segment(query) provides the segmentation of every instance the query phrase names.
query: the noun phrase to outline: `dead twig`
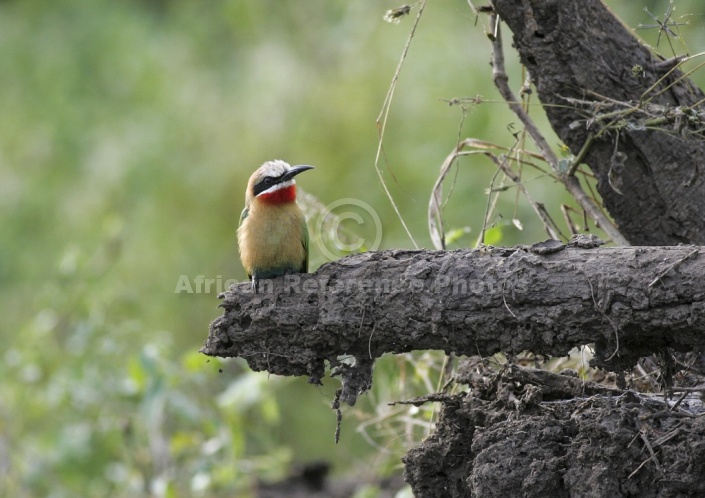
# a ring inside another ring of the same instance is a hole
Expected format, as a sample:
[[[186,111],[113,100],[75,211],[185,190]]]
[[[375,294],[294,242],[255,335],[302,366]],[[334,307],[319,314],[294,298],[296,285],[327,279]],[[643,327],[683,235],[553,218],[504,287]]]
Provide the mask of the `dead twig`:
[[[669,411],[673,411],[677,409],[684,399],[688,396],[689,392],[688,391],[684,391],[677,401],[669,408]],[[705,387],[703,390],[705,391]]]
[[[630,245],[627,240],[601,210],[585,193],[580,184],[579,180],[574,176],[569,176],[560,171],[559,160],[524,108],[519,103],[508,84],[508,77],[505,69],[503,49],[499,19],[495,14],[490,14],[491,24],[496,26],[491,38],[492,42],[492,70],[493,80],[500,93],[514,114],[519,118],[551,169],[561,177],[566,188],[576,201],[590,216],[594,221],[616,245]]]
[[[640,436],[650,454],[656,468],[659,473],[663,476],[663,471],[661,466],[655,453],[648,439],[643,431],[640,432]]]
[[[497,168],[490,182],[490,185],[485,212],[483,218],[482,228],[476,245],[479,247],[484,245],[486,232],[487,232],[490,215],[494,210],[499,194],[498,192],[493,192],[494,187],[494,183],[501,170]],[[505,155],[502,162],[506,162],[507,155]]]
[[[512,317],[517,318],[516,314],[511,310],[506,300],[505,288],[506,284],[506,279],[503,283],[502,288],[502,296],[503,302],[505,307],[512,316]]]
[[[628,479],[630,479],[634,476],[650,461],[651,461],[653,457],[650,457],[647,459],[638,466],[628,477]]]
[[[687,393],[696,392],[705,392],[705,386],[699,386],[695,387],[674,387],[669,389],[670,391],[675,392],[683,392]]]
[[[588,136],[577,156],[576,155],[567,173],[568,176],[573,176],[587,153],[594,139],[594,136],[591,132]]]
[[[428,209],[428,223],[430,236],[435,249],[442,250],[446,249],[444,227],[442,218],[443,198],[443,183],[458,157],[468,155],[480,154],[490,159],[500,171],[510,179],[523,194],[536,214],[542,222],[547,233],[553,239],[568,240],[542,204],[533,199],[518,174],[513,171],[506,160],[500,160],[497,156],[489,151],[493,149],[505,150],[509,152],[504,156],[508,158],[513,148],[507,148],[484,141],[472,138],[468,138],[459,142],[458,144],[445,159],[441,166],[439,174],[433,187]],[[537,154],[522,150],[517,152],[543,159]]]
[[[558,240],[567,240],[566,236],[562,233],[560,229],[551,217],[542,203],[537,202],[531,197],[520,178],[504,161],[499,161],[497,157],[490,154],[486,154],[505,175],[512,180],[525,197],[534,211],[542,222],[547,233],[552,238]]]
[[[599,306],[596,299],[593,286],[587,274],[584,273],[590,288],[591,296],[594,304],[595,310],[602,314],[608,321],[612,327],[615,333],[615,338],[616,346],[614,351],[607,359],[609,362],[619,351],[619,328],[612,320]]]
[[[414,35],[425,8],[426,0],[421,0],[419,10],[404,48],[399,62],[392,79],[380,113],[377,118],[376,123],[378,131],[378,145],[374,165],[382,186],[394,209],[396,214],[404,229],[414,246],[418,250],[418,246],[401,214],[395,201],[387,186],[379,164],[380,159],[383,153],[383,139],[394,94],[400,73],[407,56]]]
[[[667,267],[664,271],[657,276],[648,286],[650,288],[657,284],[665,276],[672,270],[681,264],[688,259],[695,255],[699,253],[699,249],[694,249],[694,250]]]

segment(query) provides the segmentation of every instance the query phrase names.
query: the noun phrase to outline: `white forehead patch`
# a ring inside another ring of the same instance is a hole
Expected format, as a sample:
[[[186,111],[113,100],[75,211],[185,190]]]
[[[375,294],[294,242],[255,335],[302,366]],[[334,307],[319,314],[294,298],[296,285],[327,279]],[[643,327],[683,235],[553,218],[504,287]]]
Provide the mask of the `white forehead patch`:
[[[268,176],[273,177],[278,177],[282,175],[291,169],[290,165],[284,161],[280,160],[273,160],[265,163],[260,167],[260,177]]]

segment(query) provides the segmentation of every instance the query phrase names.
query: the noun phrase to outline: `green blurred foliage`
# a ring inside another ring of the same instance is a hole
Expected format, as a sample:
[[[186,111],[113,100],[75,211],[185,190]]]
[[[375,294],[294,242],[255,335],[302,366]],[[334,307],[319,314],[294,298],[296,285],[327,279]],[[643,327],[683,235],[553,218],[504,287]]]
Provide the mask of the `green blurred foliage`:
[[[264,160],[278,158],[317,166],[298,182],[322,208],[344,197],[359,200],[377,213],[383,228],[381,248],[413,247],[382,188],[374,166],[378,135],[375,123],[417,10],[396,25],[381,21],[385,10],[400,6],[393,2],[366,2],[242,0],[187,1],[29,0],[0,2],[0,214],[2,218],[0,245],[0,340],[0,496],[249,496],[259,480],[281,480],[292,464],[321,458],[333,462],[336,473],[353,474],[372,483],[365,493],[373,493],[375,476],[400,472],[400,455],[432,429],[433,408],[388,407],[387,403],[436,389],[441,378],[439,356],[427,353],[388,358],[377,365],[375,388],[353,409],[345,409],[340,445],[334,445],[335,416],[328,405],[338,384],[333,379],[317,389],[302,381],[252,373],[241,360],[209,359],[197,352],[218,312],[216,295],[230,279],[245,278],[236,254],[235,233],[248,176]],[[490,80],[489,45],[464,0],[439,0],[428,4],[400,77],[385,134],[381,174],[418,245],[430,246],[426,220],[428,198],[440,165],[460,137],[471,136],[511,146],[513,116],[499,103],[476,105],[463,117],[460,109],[440,99],[481,96],[490,101],[499,99]],[[453,248],[473,246],[480,231],[493,171],[490,163],[461,160],[444,213]],[[545,236],[525,201],[511,193],[500,199],[486,241],[495,244],[531,243]],[[703,44],[700,2],[678,2],[678,14],[692,13],[684,30],[691,50]],[[537,174],[531,192],[554,212],[570,199],[551,182]],[[650,22],[641,9],[646,4],[654,14],[666,11],[664,2],[612,2],[630,25]],[[521,86],[521,70],[507,46],[513,86]],[[328,259],[314,244],[311,262],[314,268]],[[183,275],[194,292],[175,292]],[[538,104],[531,111],[546,129]],[[347,231],[370,229],[352,222]]]

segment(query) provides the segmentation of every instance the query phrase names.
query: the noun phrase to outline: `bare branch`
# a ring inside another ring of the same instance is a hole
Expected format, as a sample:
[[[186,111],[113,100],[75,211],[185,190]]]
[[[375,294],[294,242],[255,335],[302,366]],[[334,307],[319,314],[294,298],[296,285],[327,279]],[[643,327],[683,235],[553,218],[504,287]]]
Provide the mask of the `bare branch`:
[[[341,399],[351,404],[370,385],[373,360],[387,353],[403,353],[415,350],[439,350],[460,355],[490,355],[500,351],[513,354],[526,350],[545,355],[564,355],[574,347],[595,342],[595,365],[620,370],[633,366],[639,358],[668,347],[684,350],[705,346],[705,279],[691,276],[705,274],[704,248],[682,247],[630,247],[595,249],[595,239],[583,235],[567,246],[556,241],[519,248],[485,248],[473,251],[388,251],[357,254],[323,266],[314,274],[294,274],[275,279],[262,287],[270,291],[254,294],[247,283],[236,285],[223,295],[224,315],[214,321],[202,352],[216,356],[237,356],[245,358],[252,369],[285,375],[308,375],[312,382],[321,382],[327,361],[345,381]],[[658,276],[662,285],[648,286]],[[619,329],[619,343],[614,332]],[[351,360],[341,361],[343,354]]]
[[[493,81],[510,108],[522,122],[532,139],[547,162],[556,173],[561,177],[566,188],[576,201],[589,215],[594,221],[610,238],[615,245],[630,245],[627,240],[591,199],[587,196],[582,188],[578,179],[561,171],[559,167],[559,160],[524,108],[519,104],[518,100],[508,85],[508,77],[505,70],[501,31],[498,18],[493,14],[491,17],[497,24],[492,41],[493,49],[492,65],[493,69]]]

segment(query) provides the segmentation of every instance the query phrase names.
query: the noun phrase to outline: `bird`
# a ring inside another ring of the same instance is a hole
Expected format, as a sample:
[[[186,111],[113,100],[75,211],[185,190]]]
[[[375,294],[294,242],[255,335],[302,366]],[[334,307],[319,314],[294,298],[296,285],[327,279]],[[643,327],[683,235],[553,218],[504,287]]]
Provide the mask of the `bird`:
[[[292,273],[307,273],[309,258],[309,236],[305,216],[296,202],[296,189],[295,176],[314,167],[309,165],[292,166],[281,160],[266,161],[252,174],[247,184],[244,209],[241,215],[237,235],[240,257],[242,263],[252,284],[252,289],[257,293],[258,281]]]

